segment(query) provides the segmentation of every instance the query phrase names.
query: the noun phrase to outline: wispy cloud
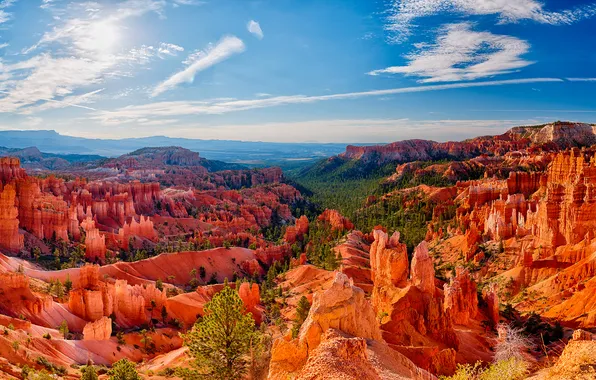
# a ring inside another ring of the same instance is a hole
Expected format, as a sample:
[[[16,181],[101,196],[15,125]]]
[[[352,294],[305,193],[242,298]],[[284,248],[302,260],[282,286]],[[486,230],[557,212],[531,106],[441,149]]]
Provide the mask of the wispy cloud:
[[[157,47],[143,47],[125,54],[119,54],[115,52],[124,28],[123,22],[130,17],[137,17],[150,12],[161,12],[166,3],[162,0],[127,0],[111,7],[97,3],[71,4],[60,10],[61,16],[56,19],[57,25],[43,35],[38,42],[22,53],[27,55],[47,47],[46,50],[25,60],[12,63],[5,62],[0,67],[0,89],[5,96],[0,99],[0,112],[31,113],[64,106],[77,106],[78,102],[89,102],[93,93],[81,93],[81,89],[101,83],[109,78],[127,75],[123,66],[141,62],[150,54],[157,56],[171,55],[182,48],[175,45],[162,43]],[[79,108],[94,109],[80,104]],[[56,44],[61,47],[55,49]],[[58,11],[52,8],[52,12]]]
[[[4,8],[7,8],[13,5],[17,0],[3,0],[5,1],[0,1],[0,24],[5,23],[10,20],[12,19],[12,14],[8,12],[5,11]]]
[[[146,64],[152,61],[153,58],[157,57],[161,59],[165,59],[169,56],[176,56],[180,52],[184,51],[184,48],[175,44],[165,43],[161,42],[159,46],[143,45],[140,47],[131,49],[128,54],[123,56],[123,58],[132,62],[142,64]]]
[[[446,84],[409,87],[380,90],[313,96],[297,95],[241,100],[174,101],[150,103],[136,106],[129,106],[110,111],[104,111],[98,112],[91,116],[92,119],[98,120],[107,125],[116,125],[122,123],[130,123],[142,118],[170,118],[174,116],[202,115],[211,114],[222,114],[247,110],[295,104],[313,103],[323,101],[353,99],[376,96],[435,91],[476,87],[483,87],[537,83],[564,82],[558,78],[528,78],[523,79]]]
[[[417,45],[418,51],[407,56],[409,63],[405,66],[395,66],[369,72],[370,75],[387,74],[401,74],[424,78],[419,82],[440,82],[472,80],[509,73],[534,63],[520,58],[529,51],[530,45],[525,41],[514,37],[503,35],[496,35],[489,32],[478,32],[471,30],[472,23],[460,23],[447,25],[441,29],[436,42],[432,44],[423,43]]]
[[[263,39],[264,35],[259,23],[253,20],[252,20],[248,22],[247,27],[248,31],[253,34],[259,39]]]
[[[386,30],[394,33],[391,39],[395,42],[400,42],[404,40],[410,35],[414,20],[423,17],[446,12],[467,15],[497,15],[500,23],[513,23],[522,20],[530,20],[541,23],[554,25],[569,24],[596,15],[596,5],[592,4],[579,6],[575,8],[556,12],[546,10],[541,2],[534,0],[391,0]]]
[[[573,82],[596,82],[596,78],[566,78],[566,80]]]
[[[190,83],[194,81],[195,75],[199,72],[209,68],[227,59],[233,55],[241,53],[245,50],[245,46],[242,40],[234,36],[226,36],[220,40],[216,45],[210,45],[207,49],[192,54],[185,62],[188,67],[174,74],[170,77],[156,86],[151,95],[154,97],[164,92],[172,89],[183,83]]]

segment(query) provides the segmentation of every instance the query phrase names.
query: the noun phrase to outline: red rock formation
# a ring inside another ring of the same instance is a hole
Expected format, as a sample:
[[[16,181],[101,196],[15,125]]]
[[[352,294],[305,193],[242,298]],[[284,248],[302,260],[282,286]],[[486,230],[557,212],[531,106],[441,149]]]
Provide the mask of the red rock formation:
[[[155,301],[157,312],[166,304],[166,296],[164,291],[157,290],[154,285],[138,285],[132,286],[128,285],[126,280],[117,280],[113,283],[109,283],[99,280],[99,266],[87,266],[81,273],[79,285],[70,292],[68,308],[76,315],[88,321],[96,321],[105,316],[115,315],[117,324],[122,327],[129,327],[138,326],[148,322],[150,317],[146,309],[152,300]]]
[[[496,283],[491,283],[484,291],[483,295],[487,306],[489,320],[495,327],[499,322],[500,318],[499,309],[499,302],[498,289]]]
[[[252,288],[248,282],[243,282],[240,287],[238,291],[239,295],[243,302],[245,306],[247,311],[251,313],[258,326],[262,321],[262,312],[259,307],[260,303],[260,292],[258,284],[252,284]]]
[[[105,235],[100,234],[99,229],[95,228],[95,222],[90,219],[86,219],[81,225],[85,231],[85,244],[86,248],[85,255],[87,259],[91,261],[105,262],[105,255],[107,251],[105,239]]]
[[[318,347],[324,337],[327,330],[333,328],[353,336],[381,341],[381,335],[374,311],[366,299],[363,291],[359,288],[353,286],[353,282],[346,276],[337,272],[330,288],[322,292],[315,293],[308,317],[302,325],[298,338],[291,340],[287,337],[278,339],[274,342],[270,367],[269,378],[282,378],[300,370],[312,352]]]
[[[109,317],[104,317],[93,322],[90,322],[86,324],[83,330],[83,340],[106,340],[110,339],[112,332],[112,321]]]
[[[374,161],[380,164],[392,161],[404,162],[440,160],[446,157],[451,157],[456,160],[468,159],[486,154],[501,156],[511,152],[532,148],[547,150],[555,150],[569,148],[575,146],[590,146],[596,142],[596,138],[592,126],[588,124],[557,122],[540,128],[528,127],[514,127],[502,135],[478,137],[461,142],[447,142],[441,143],[425,140],[406,140],[379,146],[348,146],[345,152],[338,157],[345,159],[359,159],[367,161]]]
[[[449,312],[455,324],[462,325],[468,325],[471,319],[475,317],[478,312],[478,303],[477,288],[475,282],[471,279],[469,271],[461,267],[457,267],[455,277],[451,279],[450,284],[444,284],[445,301],[444,306],[445,310]]]
[[[576,341],[580,341],[585,340],[589,341],[593,340],[593,334],[587,331],[579,329],[573,331],[572,339]]]
[[[378,287],[391,286],[398,287],[402,287],[406,285],[408,274],[408,265],[409,267],[406,245],[399,242],[399,232],[395,232],[393,236],[389,240],[388,234],[377,229],[373,231],[374,239],[370,249],[370,264],[372,272],[371,276],[374,284]]]
[[[20,161],[18,158],[10,157],[2,157],[0,160],[0,184],[5,184],[10,182],[16,179],[22,179],[26,177],[25,170],[20,167]]]
[[[319,221],[327,223],[331,226],[332,230],[338,230],[342,231],[347,230],[352,230],[354,227],[353,223],[343,216],[336,210],[325,210],[318,218]]]
[[[428,252],[428,245],[426,241],[423,241],[415,248],[411,265],[412,269],[411,274],[411,283],[424,293],[434,294],[435,290],[435,273],[433,261]]]
[[[295,226],[289,226],[287,227],[284,235],[284,239],[288,244],[292,244],[298,240],[302,239],[303,236],[308,232],[309,226],[309,222],[307,217],[304,215],[296,220]]]
[[[16,192],[12,185],[6,185],[3,190],[0,184],[0,248],[13,252],[17,252],[23,249],[24,245],[24,236],[20,235],[18,229],[19,224],[18,215],[18,210],[15,205]]]
[[[449,313],[445,312],[443,294],[435,287],[433,263],[429,256],[425,241],[417,247],[411,270],[412,280],[407,282],[407,254],[405,244],[399,243],[399,233],[395,233],[390,240],[386,233],[378,229],[373,232],[375,240],[371,246],[371,266],[374,284],[371,299],[378,316],[382,316],[381,325],[384,339],[396,349],[407,356],[424,369],[433,370],[432,363],[427,356],[418,354],[421,347],[441,347],[445,345],[449,347],[457,347],[458,343]],[[440,355],[454,356],[456,353],[449,351]]]

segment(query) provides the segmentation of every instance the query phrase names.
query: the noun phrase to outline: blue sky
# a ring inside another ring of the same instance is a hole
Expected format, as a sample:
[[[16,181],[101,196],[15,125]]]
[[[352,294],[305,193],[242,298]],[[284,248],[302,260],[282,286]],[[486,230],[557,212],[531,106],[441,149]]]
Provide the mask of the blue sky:
[[[116,138],[161,135],[177,137],[263,141],[387,142],[411,138],[446,140],[499,133],[514,125],[537,124],[557,119],[596,122],[596,38],[596,3],[588,1],[489,0],[204,0],[140,0],[84,2],[56,0],[0,0],[0,129],[51,129],[73,136]]]

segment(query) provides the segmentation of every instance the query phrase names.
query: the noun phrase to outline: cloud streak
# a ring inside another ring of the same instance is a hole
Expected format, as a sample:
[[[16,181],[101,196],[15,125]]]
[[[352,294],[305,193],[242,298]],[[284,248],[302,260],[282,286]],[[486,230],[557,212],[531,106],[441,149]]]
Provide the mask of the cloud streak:
[[[142,118],[160,118],[176,116],[223,114],[248,110],[273,107],[286,105],[310,103],[333,100],[359,99],[358,98],[445,90],[478,87],[484,87],[538,83],[551,83],[564,82],[559,78],[528,78],[521,79],[445,84],[397,88],[391,89],[312,96],[299,95],[281,96],[243,100],[177,101],[159,102],[121,108],[111,111],[104,111],[93,114],[91,118],[99,121],[106,125],[116,125],[122,123],[130,123]]]
[[[392,0],[388,12],[387,22],[385,29],[392,33],[391,42],[402,42],[411,35],[414,21],[419,18],[445,13],[451,13],[469,16],[474,15],[497,15],[500,23],[514,23],[523,20],[530,20],[540,23],[554,25],[570,24],[596,15],[596,5],[592,4],[580,6],[575,8],[556,12],[546,10],[541,2],[534,0]]]
[[[466,81],[510,73],[534,63],[520,58],[529,51],[530,45],[525,41],[510,36],[493,34],[489,32],[478,32],[471,30],[473,24],[465,22],[457,24],[451,24],[442,28],[436,42],[432,44],[418,44],[418,51],[406,56],[409,61],[406,66],[395,66],[369,72],[368,75],[389,74],[403,74],[407,76],[416,76],[424,78],[420,82],[435,82]]]
[[[221,62],[226,60],[232,56],[241,53],[245,51],[245,46],[242,40],[234,36],[226,36],[220,40],[217,44],[209,46],[206,50],[192,54],[186,61],[188,67],[174,74],[164,81],[157,85],[150,95],[154,97],[174,88],[183,83],[192,83],[197,73],[207,69]]]

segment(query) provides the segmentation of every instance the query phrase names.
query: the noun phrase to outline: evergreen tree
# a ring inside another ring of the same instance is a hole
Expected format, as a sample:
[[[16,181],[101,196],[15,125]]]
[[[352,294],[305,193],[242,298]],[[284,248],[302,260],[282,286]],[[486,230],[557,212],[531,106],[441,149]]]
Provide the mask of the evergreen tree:
[[[305,296],[302,296],[299,301],[297,306],[296,313],[292,329],[292,337],[295,338],[297,337],[300,329],[307,317],[311,306],[308,300]]]
[[[168,313],[165,305],[163,307],[162,305],[161,313],[162,321],[165,325],[166,324],[168,315]]]
[[[68,325],[66,320],[63,320],[58,329],[66,340],[69,334],[69,330]]]
[[[89,364],[81,368],[81,380],[99,380],[98,375],[93,365]]]
[[[126,359],[121,359],[114,364],[109,372],[109,380],[142,380],[140,376],[139,376],[133,363]]]
[[[215,295],[212,300],[205,305],[205,314],[202,319],[198,320],[192,330],[187,334],[183,336],[185,343],[189,348],[191,354],[195,359],[195,369],[191,375],[186,373],[185,378],[194,378],[202,376],[208,376],[214,379],[241,379],[246,372],[249,363],[247,357],[259,340],[254,321],[251,316],[243,314],[244,305],[237,292],[227,285],[223,290]]]
[[[66,280],[64,284],[64,288],[67,294],[69,293],[73,286],[73,284],[71,280],[70,281],[70,276],[68,275]]]

